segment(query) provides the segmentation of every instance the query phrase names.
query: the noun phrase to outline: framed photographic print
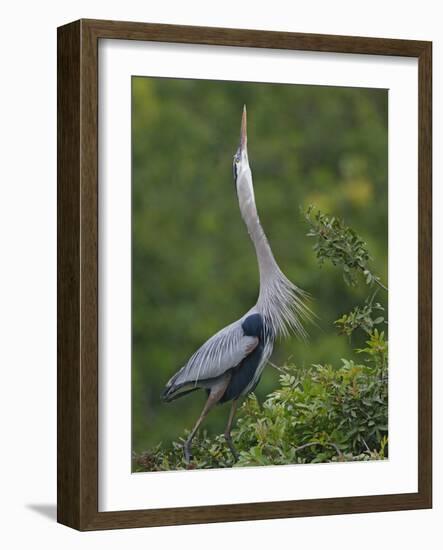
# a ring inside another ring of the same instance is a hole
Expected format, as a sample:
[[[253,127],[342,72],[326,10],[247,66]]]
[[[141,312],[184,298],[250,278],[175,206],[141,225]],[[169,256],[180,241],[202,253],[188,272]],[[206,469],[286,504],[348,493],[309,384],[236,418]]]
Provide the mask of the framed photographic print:
[[[81,20],[58,28],[58,521],[79,530],[88,530],[428,508],[432,506],[431,389],[431,42],[87,20]]]

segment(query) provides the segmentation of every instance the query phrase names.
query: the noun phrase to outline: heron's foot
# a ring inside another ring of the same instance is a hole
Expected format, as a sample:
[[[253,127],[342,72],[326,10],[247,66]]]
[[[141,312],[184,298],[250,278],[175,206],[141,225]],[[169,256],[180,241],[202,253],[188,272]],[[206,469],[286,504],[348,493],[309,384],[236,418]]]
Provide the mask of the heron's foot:
[[[192,441],[188,440],[183,444],[184,458],[186,463],[189,464],[191,460],[193,457],[192,453],[191,446]]]
[[[235,461],[238,461],[239,457],[239,455],[232,441],[232,438],[230,433],[225,433],[224,436],[230,450],[232,454]]]

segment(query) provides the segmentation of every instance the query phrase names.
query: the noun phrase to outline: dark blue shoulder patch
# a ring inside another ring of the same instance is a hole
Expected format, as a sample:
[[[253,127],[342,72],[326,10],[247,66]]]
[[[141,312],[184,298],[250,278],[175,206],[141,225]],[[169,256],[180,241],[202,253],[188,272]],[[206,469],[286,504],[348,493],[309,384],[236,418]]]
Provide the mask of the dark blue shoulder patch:
[[[258,337],[258,338],[262,339],[263,335],[263,323],[262,316],[257,313],[248,316],[242,323],[242,328],[245,335],[248,336]]]

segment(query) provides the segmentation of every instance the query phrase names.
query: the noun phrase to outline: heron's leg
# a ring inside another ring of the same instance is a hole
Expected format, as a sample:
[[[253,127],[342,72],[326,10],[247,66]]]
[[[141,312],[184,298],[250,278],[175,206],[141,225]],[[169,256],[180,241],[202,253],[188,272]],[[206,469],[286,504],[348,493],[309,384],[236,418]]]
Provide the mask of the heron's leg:
[[[208,398],[202,412],[199,417],[193,429],[184,444],[184,453],[185,461],[189,462],[192,457],[191,448],[192,441],[204,419],[219,399],[215,399],[214,395],[211,393]]]
[[[233,422],[237,408],[238,403],[238,399],[234,399],[232,403],[229,416],[227,425],[225,431],[224,436],[233,456],[236,461],[238,460],[239,456],[232,441],[231,435],[231,431]]]
[[[210,393],[200,416],[197,421],[193,429],[184,444],[184,453],[185,461],[189,462],[192,456],[191,447],[192,441],[200,426],[210,411],[223,395],[230,380],[230,374],[228,376],[221,378],[220,381],[211,388]]]

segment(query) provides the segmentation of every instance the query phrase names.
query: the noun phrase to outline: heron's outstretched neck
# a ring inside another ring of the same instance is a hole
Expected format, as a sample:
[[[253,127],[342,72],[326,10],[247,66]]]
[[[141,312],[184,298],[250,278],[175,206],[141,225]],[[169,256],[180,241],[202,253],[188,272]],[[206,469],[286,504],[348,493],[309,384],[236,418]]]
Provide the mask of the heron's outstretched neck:
[[[274,277],[278,275],[280,269],[275,259],[265,233],[261,225],[258,214],[253,193],[245,200],[240,202],[240,209],[249,234],[255,248],[258,263],[260,278],[260,286],[262,287],[268,283]]]
[[[287,336],[290,332],[294,332],[303,338],[307,337],[302,322],[303,318],[309,318],[311,314],[305,303],[306,294],[289,280],[281,270],[275,259],[264,231],[261,225],[256,207],[251,175],[249,170],[242,186],[237,188],[241,214],[255,248],[258,263],[260,278],[260,288],[257,307],[264,317],[268,328],[274,336],[280,335]]]

